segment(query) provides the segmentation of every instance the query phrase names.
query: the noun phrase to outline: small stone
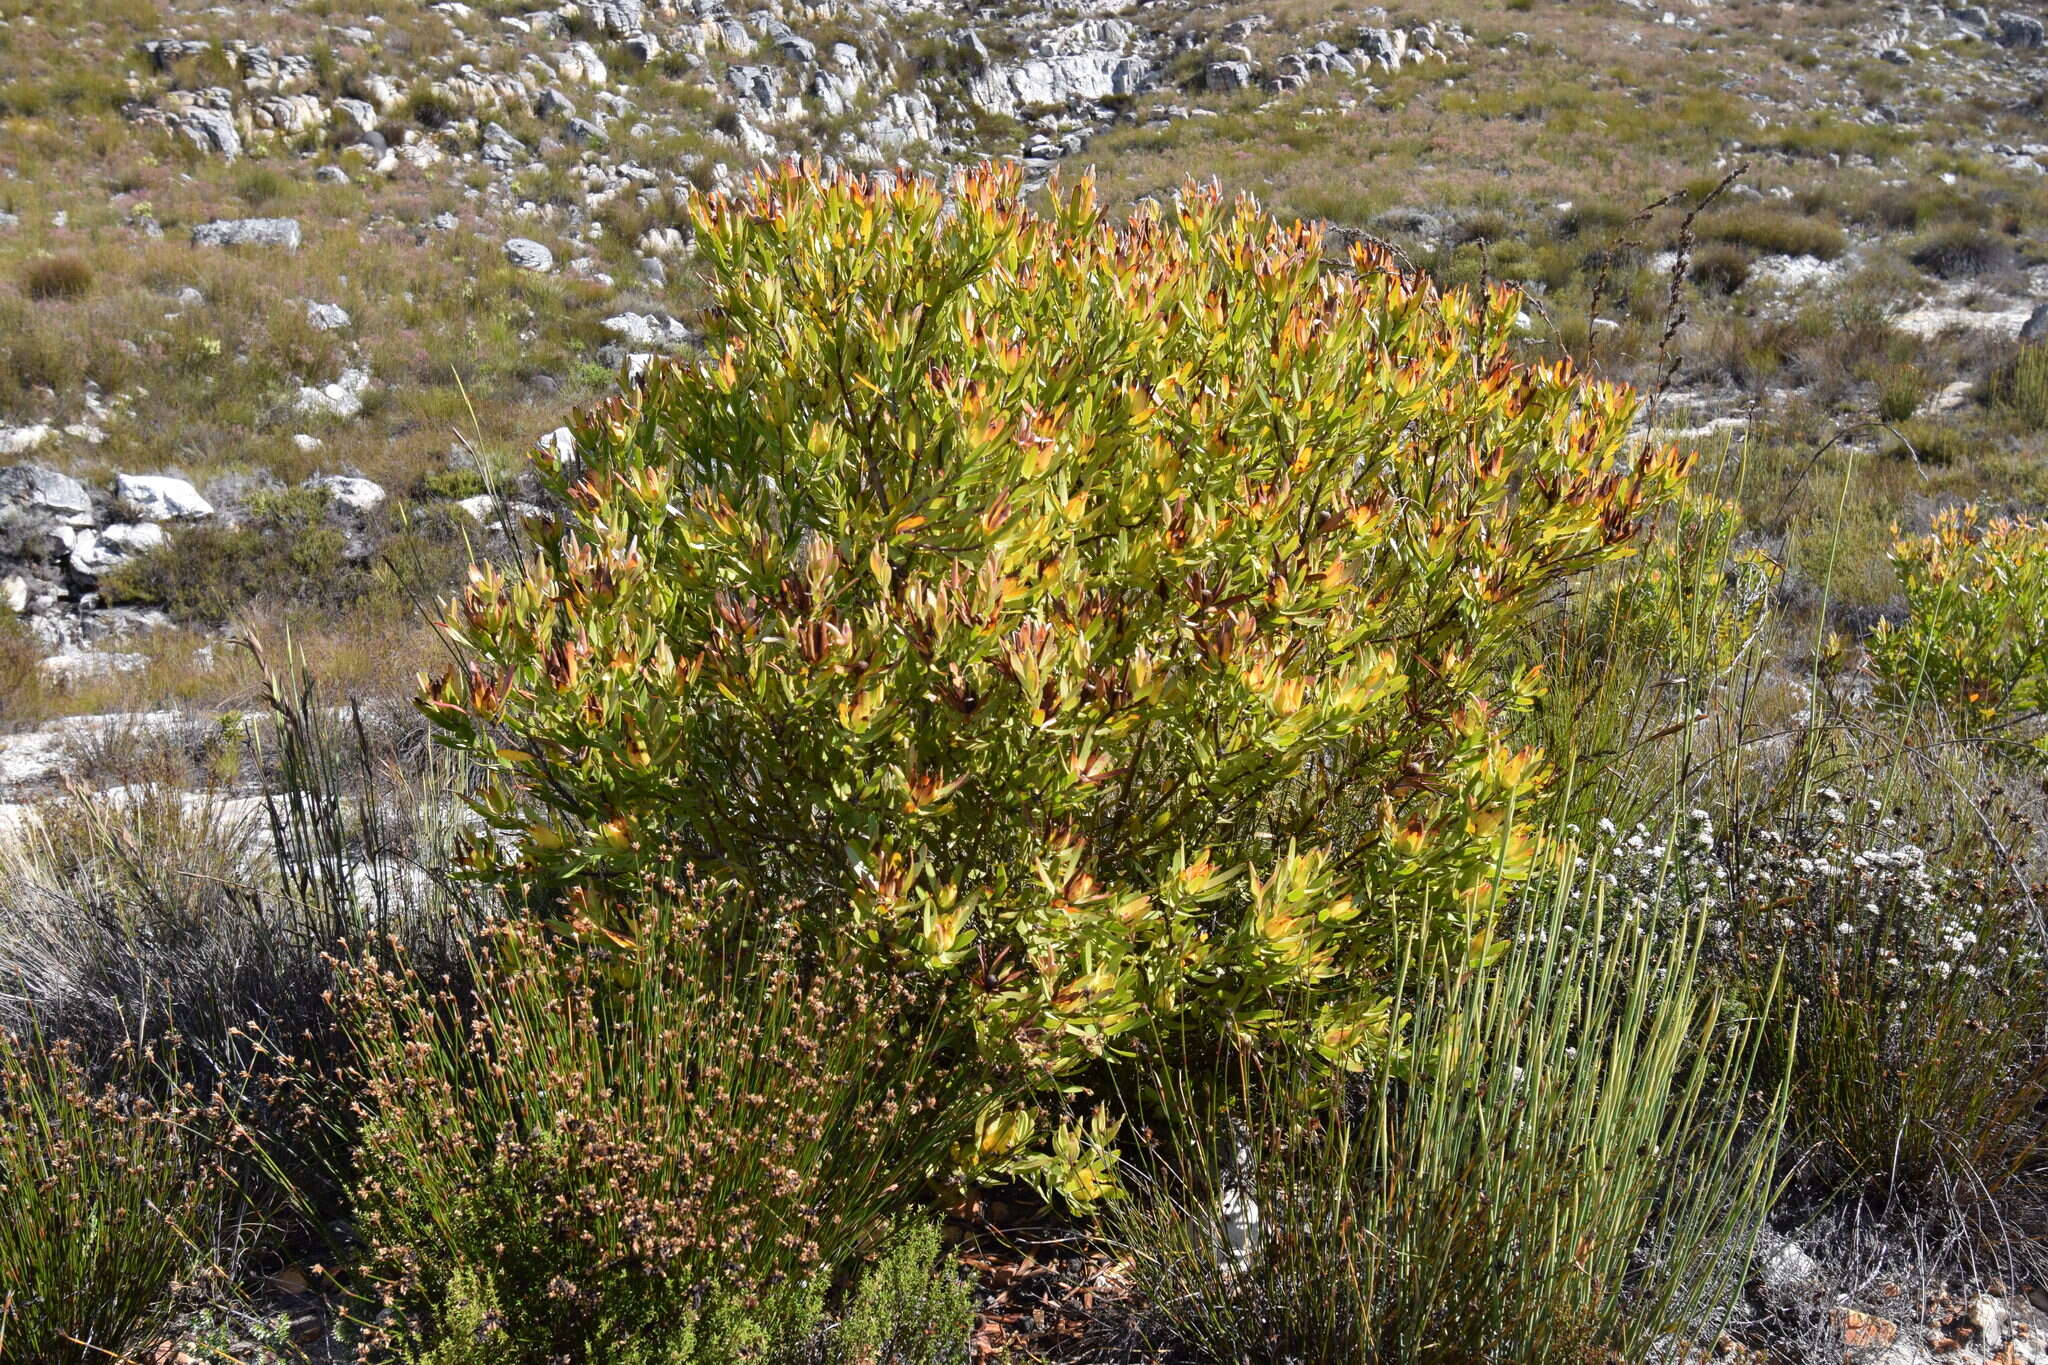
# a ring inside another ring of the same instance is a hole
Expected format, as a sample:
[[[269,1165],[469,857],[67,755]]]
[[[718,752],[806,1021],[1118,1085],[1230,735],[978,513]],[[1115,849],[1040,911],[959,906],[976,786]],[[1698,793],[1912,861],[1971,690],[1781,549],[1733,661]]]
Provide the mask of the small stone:
[[[317,330],[324,332],[344,329],[352,325],[352,318],[346,310],[337,305],[314,302],[308,302],[307,307],[308,322]]]
[[[667,315],[626,312],[603,319],[602,325],[630,345],[648,350],[677,348],[689,343],[693,334],[682,323]]]
[[[201,225],[192,231],[193,245],[215,247],[254,246],[271,246],[295,251],[301,244],[301,230],[297,220],[285,218],[219,220]]]
[[[566,426],[561,426],[541,437],[535,443],[537,448],[559,463],[568,464],[575,460],[576,446],[573,430]]]
[[[1773,1237],[1759,1247],[1755,1265],[1755,1292],[1766,1306],[1783,1311],[1807,1301],[1818,1291],[1820,1270],[1817,1262],[1794,1242]]]
[[[189,481],[171,476],[122,474],[116,478],[116,493],[120,500],[137,508],[147,520],[156,521],[205,518],[214,515],[215,508]]]
[[[28,581],[18,573],[0,580],[0,607],[17,615],[27,612],[30,598]]]
[[[359,416],[364,406],[363,396],[370,386],[371,378],[367,370],[356,368],[347,370],[334,382],[324,386],[300,388],[294,407],[301,414],[322,415],[344,420]]]
[[[16,427],[0,426],[0,456],[12,456],[24,454],[35,449],[45,442],[54,433],[48,425],[39,423]]]
[[[326,490],[333,505],[359,515],[367,515],[385,502],[387,497],[385,490],[375,482],[364,478],[339,475],[324,475],[307,480],[303,487]]]
[[[139,653],[85,651],[81,650],[52,655],[40,661],[38,667],[45,681],[59,685],[89,679],[139,672],[149,667],[149,656]]]
[[[504,250],[508,261],[516,268],[537,272],[548,272],[554,268],[554,257],[551,250],[539,242],[524,238],[512,238],[505,243]]]
[[[1241,61],[1221,61],[1210,63],[1206,69],[1204,79],[1205,87],[1212,92],[1225,93],[1240,91],[1250,87],[1253,80],[1252,70],[1248,63]]]
[[[1853,1310],[1838,1310],[1835,1315],[1835,1322],[1840,1331],[1843,1344],[1853,1349],[1879,1348],[1891,1345],[1898,1339],[1898,1326],[1889,1320]]]
[[[2007,1311],[2000,1300],[1988,1294],[1980,1294],[1971,1301],[1951,1325],[1951,1331],[1967,1332],[1972,1346],[1988,1352],[1998,1350],[2004,1339]]]

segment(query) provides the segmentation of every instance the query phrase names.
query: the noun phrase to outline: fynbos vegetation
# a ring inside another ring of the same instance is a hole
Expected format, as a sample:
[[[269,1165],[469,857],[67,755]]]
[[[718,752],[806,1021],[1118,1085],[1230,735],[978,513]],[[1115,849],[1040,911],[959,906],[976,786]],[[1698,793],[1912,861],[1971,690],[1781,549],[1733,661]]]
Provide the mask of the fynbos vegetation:
[[[1517,363],[1509,353],[1514,295],[1442,296],[1367,246],[1327,266],[1318,234],[1202,191],[1114,224],[1081,185],[1042,218],[1022,204],[1014,171],[886,189],[789,172],[697,212],[715,319],[705,359],[664,367],[581,425],[574,457],[545,468],[567,515],[526,573],[480,576],[455,622],[467,661],[432,688],[427,713],[504,774],[481,805],[511,843],[479,845],[480,866],[574,934],[630,940],[641,888],[697,869],[803,902],[814,925],[903,967],[960,977],[983,1038],[1050,1054],[1060,1070],[1167,1035],[1243,1033],[1353,1061],[1385,1033],[1390,965],[1410,932],[1478,935],[1503,887],[1526,876],[1544,770],[1509,729],[1536,680],[1507,666],[1508,644],[1570,576],[1623,555],[1681,484],[1686,462],[1673,448],[1623,446],[1632,398],[1559,365]]]
[[[1990,7],[1433,0],[1422,13],[1301,0],[972,7],[952,0],[471,0],[467,3],[0,0],[0,1365],[1619,1365],[2025,1365],[2048,1357],[2048,211],[2048,28]]]

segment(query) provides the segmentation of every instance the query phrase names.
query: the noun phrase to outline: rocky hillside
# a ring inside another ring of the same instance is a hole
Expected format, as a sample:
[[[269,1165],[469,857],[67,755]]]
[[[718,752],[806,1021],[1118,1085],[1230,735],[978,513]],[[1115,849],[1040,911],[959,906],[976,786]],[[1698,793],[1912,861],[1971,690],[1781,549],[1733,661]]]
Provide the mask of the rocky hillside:
[[[1186,177],[1215,177],[1291,211],[1390,240],[1439,277],[1527,286],[1528,342],[1654,389],[1658,423],[1722,453],[1757,540],[1817,602],[1824,540],[1835,609],[1865,627],[1892,599],[1880,552],[1892,522],[1958,499],[2041,506],[2048,371],[2018,346],[2048,329],[2043,174],[2048,142],[2048,54],[2039,17],[1975,6],[1446,0],[1425,10],[1323,3],[970,5],[941,0],[659,0],[204,4],[196,0],[0,0],[0,458],[0,601],[25,627],[1,637],[0,707],[19,723],[62,712],[232,696],[214,647],[226,626],[287,623],[328,671],[361,688],[399,687],[432,647],[417,609],[516,520],[521,452],[647,355],[691,345],[694,301],[684,197],[794,154],[890,173],[933,172],[989,155],[1021,158],[1033,178],[1094,168],[1114,199],[1169,193]]]

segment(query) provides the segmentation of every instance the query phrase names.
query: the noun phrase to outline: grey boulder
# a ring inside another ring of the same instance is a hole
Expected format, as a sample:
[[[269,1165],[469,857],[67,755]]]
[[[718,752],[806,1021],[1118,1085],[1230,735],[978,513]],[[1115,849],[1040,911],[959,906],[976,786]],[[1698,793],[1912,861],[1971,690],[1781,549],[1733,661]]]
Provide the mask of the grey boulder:
[[[286,218],[252,218],[214,221],[195,227],[192,236],[193,245],[213,247],[264,246],[295,250],[300,246],[302,238],[298,220]]]
[[[71,567],[83,578],[94,579],[122,562],[165,544],[166,536],[161,526],[154,523],[121,523],[97,531],[83,530],[74,539],[69,559]]]
[[[0,503],[73,527],[88,527],[95,523],[90,495],[80,481],[41,466],[20,465],[0,469]]]
[[[124,475],[117,476],[116,493],[120,500],[137,508],[150,521],[197,519],[214,515],[214,506],[187,480],[167,475]]]
[[[508,261],[517,268],[537,272],[546,272],[554,269],[554,257],[552,251],[541,243],[525,238],[512,238],[505,243],[504,250]]]
[[[387,499],[386,491],[374,481],[359,477],[339,475],[323,475],[307,480],[305,487],[325,490],[332,505],[358,515],[369,515]]]

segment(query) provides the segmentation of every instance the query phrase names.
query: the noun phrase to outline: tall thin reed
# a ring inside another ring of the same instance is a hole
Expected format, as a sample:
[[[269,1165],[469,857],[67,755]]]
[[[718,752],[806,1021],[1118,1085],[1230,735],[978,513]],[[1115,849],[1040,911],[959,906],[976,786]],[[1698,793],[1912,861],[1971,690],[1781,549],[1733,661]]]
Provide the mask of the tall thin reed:
[[[1411,957],[1407,1013],[1368,1074],[1336,1088],[1336,1098],[1302,1109],[1296,1096],[1330,1087],[1301,1063],[1247,1057],[1216,1099],[1169,1106],[1161,1165],[1112,1222],[1163,1336],[1209,1361],[1411,1365],[1561,1365],[1597,1359],[1641,1360],[1660,1339],[1710,1340],[1735,1294],[1765,1207],[1784,1097],[1751,1095],[1761,1033],[1698,981],[1698,934],[1691,926],[1612,912],[1583,872],[1523,920],[1521,943],[1496,966],[1443,975],[1415,970],[1428,946]]]

